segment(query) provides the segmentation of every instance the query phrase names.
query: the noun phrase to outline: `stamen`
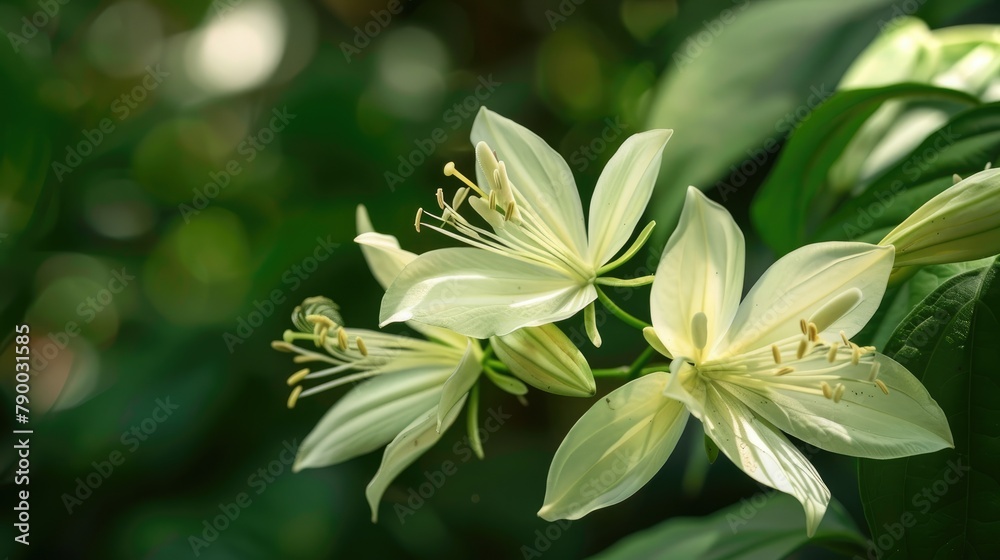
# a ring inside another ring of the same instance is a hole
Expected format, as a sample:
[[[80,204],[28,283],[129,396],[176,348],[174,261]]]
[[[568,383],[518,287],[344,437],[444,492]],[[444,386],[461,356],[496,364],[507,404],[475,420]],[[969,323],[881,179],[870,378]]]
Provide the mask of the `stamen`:
[[[853,344],[851,363],[855,366],[859,364],[861,356],[861,351],[859,347]]]
[[[798,359],[802,359],[808,350],[808,342],[806,339],[802,339],[799,344],[796,355]]]
[[[876,379],[874,382],[876,386],[878,386],[880,389],[885,395],[889,395],[889,391],[887,387],[882,380]]]
[[[816,324],[810,321],[807,325],[807,333],[808,339],[812,342],[818,342],[818,335],[819,331]]]
[[[313,356],[307,355],[301,355],[293,357],[293,362],[299,364],[317,360]]]
[[[495,210],[496,206],[496,198],[495,191],[491,191],[488,197],[488,204],[489,208],[491,211]]]
[[[514,201],[510,201],[507,206],[504,219],[509,222],[514,214],[515,209],[515,205]]]
[[[292,345],[284,341],[272,341],[271,344],[272,349],[283,352],[295,352],[295,347]]]
[[[338,344],[341,350],[344,351],[348,350],[348,338],[345,330],[342,328],[338,330]]]
[[[836,359],[837,352],[839,348],[839,343],[834,341],[831,345],[827,355],[827,359],[829,363],[833,363]]]
[[[874,362],[870,371],[868,381],[872,382],[876,381],[880,368],[880,362]]]
[[[368,350],[363,340],[360,336],[356,336],[355,343],[359,351],[363,356],[368,357]]]
[[[829,399],[833,399],[833,391],[830,385],[826,381],[822,381],[820,386],[822,391],[825,398]]]
[[[800,320],[800,329],[803,335],[807,334],[807,324],[806,320],[803,318],[801,319]]]
[[[846,335],[845,331],[841,330],[839,334],[845,346],[848,346],[852,344]]]
[[[839,403],[846,389],[846,387],[842,384],[838,383],[834,390],[832,399],[834,403]]]
[[[454,162],[448,162],[444,168],[444,176],[454,176],[466,184],[471,189],[478,193],[481,196],[486,196],[484,192],[474,183],[467,178],[455,168]]]
[[[291,375],[287,380],[287,386],[294,386],[300,383],[310,372],[310,368],[304,368]]]
[[[452,208],[457,211],[462,204],[465,200],[468,194],[470,189],[466,187],[463,187],[457,190],[453,198],[452,204]]]
[[[418,208],[415,219],[414,224],[415,229],[418,234],[420,232],[421,218],[423,213],[423,209],[422,208]]]
[[[436,192],[436,197],[438,205],[441,210],[444,210],[446,205],[445,204],[443,190],[442,188],[438,188]]]
[[[782,361],[781,356],[780,350],[776,344],[772,344],[771,348],[773,357],[775,364],[780,365]]]
[[[691,329],[692,341],[698,350],[703,350],[707,344],[707,317],[704,313],[699,311],[692,317],[691,324]]]
[[[301,385],[297,385],[292,391],[288,398],[287,402],[287,406],[290,410],[294,408],[301,393],[303,389]]]
[[[329,329],[325,324],[319,330],[318,337],[316,341],[316,346],[321,347],[325,346]]]
[[[325,315],[311,314],[310,315],[306,315],[305,319],[309,322],[316,324],[325,325],[330,328],[336,327],[336,323],[331,319]]]
[[[791,373],[795,371],[793,367],[788,367],[786,366],[776,371],[774,375],[776,376],[780,376],[785,375]]]

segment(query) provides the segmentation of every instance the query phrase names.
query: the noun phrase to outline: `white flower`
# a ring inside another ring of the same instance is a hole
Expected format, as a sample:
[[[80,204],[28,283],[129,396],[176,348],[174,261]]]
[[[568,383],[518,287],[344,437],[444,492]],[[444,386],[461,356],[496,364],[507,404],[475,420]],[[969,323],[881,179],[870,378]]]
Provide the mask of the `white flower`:
[[[617,503],[635,492],[657,472],[674,448],[690,413],[701,420],[707,434],[728,458],[756,481],[795,496],[805,507],[808,534],[813,535],[829,503],[829,491],[804,455],[782,434],[782,430],[821,449],[859,457],[892,458],[934,451],[954,445],[945,415],[916,378],[894,360],[848,341],[871,317],[879,305],[893,261],[893,248],[859,243],[823,243],[805,246],[783,257],[766,272],[740,304],[744,270],[744,238],[728,212],[691,187],[679,225],[667,244],[656,274],[651,299],[652,328],[645,334],[656,348],[672,359],[671,373],[654,373],[629,383],[599,401],[573,427],[555,455],[549,474],[545,503],[539,514],[546,519],[578,518],[595,509]]]
[[[409,325],[427,336],[427,340],[345,327],[336,323],[330,314],[309,313],[308,307],[329,302],[324,298],[311,298],[304,303],[308,309],[300,314],[314,326],[314,333],[286,336],[286,341],[274,343],[276,349],[297,352],[296,363],[321,362],[331,366],[317,371],[305,369],[289,377],[288,384],[295,386],[289,400],[289,407],[293,407],[298,399],[349,383],[366,380],[345,394],[326,414],[305,439],[299,450],[293,470],[337,464],[387,445],[381,466],[366,491],[374,522],[377,518],[378,504],[385,490],[397,475],[440,439],[442,433],[453,423],[481,372],[482,351],[477,341],[436,327],[415,324]],[[373,275],[384,288],[415,255],[401,249],[394,237],[373,232],[365,208],[359,205],[357,213],[358,239]],[[289,343],[295,338],[312,339],[325,352],[315,352]],[[300,383],[329,377],[334,379],[305,390]]]
[[[449,205],[440,189],[437,202],[442,211],[439,217],[419,210],[415,226],[434,229],[472,246],[437,250],[421,255],[408,265],[389,287],[381,305],[381,324],[411,320],[450,329],[478,339],[505,334],[522,327],[543,325],[568,318],[598,298],[594,285],[597,277],[624,261],[609,263],[629,239],[648,202],[660,165],[662,150],[673,131],[655,130],[630,136],[608,163],[597,182],[589,217],[589,236],[586,230],[581,202],[572,174],[564,159],[540,138],[517,123],[482,108],[470,133],[478,158],[477,185],[447,165],[444,171],[461,179],[468,187],[459,189]],[[489,228],[474,225],[459,212],[465,199]],[[424,222],[425,217],[433,218],[439,225]]]

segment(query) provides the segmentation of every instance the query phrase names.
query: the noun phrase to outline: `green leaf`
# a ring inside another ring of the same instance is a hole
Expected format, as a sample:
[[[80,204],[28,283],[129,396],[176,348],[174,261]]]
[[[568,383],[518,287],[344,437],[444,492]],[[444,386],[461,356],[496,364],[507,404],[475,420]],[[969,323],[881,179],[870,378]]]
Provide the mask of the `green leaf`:
[[[788,141],[776,165],[756,196],[751,208],[751,217],[757,230],[770,247],[782,255],[803,244],[810,236],[808,225],[817,222],[831,202],[824,199],[829,171],[862,126],[874,112],[886,102],[892,100],[940,101],[976,105],[979,100],[962,92],[918,84],[898,84],[885,87],[838,92],[813,112]]]
[[[986,163],[994,161],[1000,151],[1000,103],[992,103],[967,110],[958,114],[882,175],[861,195],[845,203],[819,227],[811,241],[846,240],[877,242],[928,200],[954,184],[953,175],[965,176],[981,171]]]
[[[885,351],[918,377],[948,416],[956,449],[887,461],[860,460],[859,479],[862,501],[873,537],[869,547],[882,558],[936,557],[971,557],[986,558],[996,551],[996,535],[1000,527],[1000,422],[1000,376],[997,372],[997,342],[1000,338],[1000,257],[989,266],[963,273],[948,280],[926,297],[895,331]]]
[[[865,542],[848,514],[838,502],[832,501],[814,538],[810,540],[806,536],[804,515],[801,506],[794,498],[774,490],[744,499],[739,503],[701,518],[680,517],[671,519],[625,538],[591,559],[600,560],[711,559],[746,560],[764,558],[770,559],[783,558],[807,544],[819,542],[845,544],[856,550]]]
[[[677,30],[692,35],[672,53],[670,63],[654,92],[646,128],[671,128],[677,132],[663,155],[659,187],[655,190],[654,213],[667,227],[674,223],[680,211],[685,190],[690,184],[706,190],[732,164],[751,159],[750,152],[759,153],[778,145],[795,124],[799,108],[811,109],[831,93],[843,70],[877,33],[878,25],[858,25],[861,20],[875,20],[889,0],[844,0],[836,2],[816,2],[812,0],[773,0],[766,2],[737,1],[731,3],[714,16],[701,14]],[[672,228],[660,228],[655,236],[663,240]],[[767,41],[761,41],[761,31],[766,29]]]

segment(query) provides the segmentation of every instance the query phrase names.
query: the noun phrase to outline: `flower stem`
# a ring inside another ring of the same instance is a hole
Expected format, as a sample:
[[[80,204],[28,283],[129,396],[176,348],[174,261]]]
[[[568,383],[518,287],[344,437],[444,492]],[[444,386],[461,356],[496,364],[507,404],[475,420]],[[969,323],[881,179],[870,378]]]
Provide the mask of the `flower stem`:
[[[633,363],[627,372],[627,376],[630,380],[639,377],[640,374],[644,365],[649,362],[652,357],[656,354],[656,350],[651,347],[647,347]]]
[[[658,364],[647,367],[643,367],[652,357],[654,353],[653,348],[647,348],[636,360],[633,364],[626,366],[621,366],[613,368],[607,368],[593,369],[592,372],[595,378],[602,377],[612,378],[617,377],[622,377],[641,376],[656,372],[669,371],[669,364]]]
[[[595,285],[598,297],[601,302],[611,313],[630,326],[641,330],[646,327],[651,325],[631,315],[622,309],[610,299],[600,286]]]

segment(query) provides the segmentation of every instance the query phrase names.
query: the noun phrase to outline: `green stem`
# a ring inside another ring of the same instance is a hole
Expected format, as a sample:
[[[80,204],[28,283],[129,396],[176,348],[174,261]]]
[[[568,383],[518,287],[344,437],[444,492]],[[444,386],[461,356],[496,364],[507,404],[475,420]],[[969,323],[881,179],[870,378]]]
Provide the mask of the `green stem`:
[[[598,297],[601,302],[611,313],[630,326],[641,330],[651,325],[631,315],[622,309],[610,299],[600,286],[595,285]]]
[[[494,359],[490,359],[485,361],[483,365],[497,371],[506,373],[509,372],[509,368],[503,362]]]
[[[629,369],[627,375],[630,380],[638,377],[644,365],[649,362],[656,353],[656,350],[651,347],[647,347],[633,363]]]
[[[593,369],[592,373],[595,378],[602,377],[623,377],[627,375],[629,370],[629,366],[621,366],[614,368],[607,368]]]
[[[628,366],[621,366],[614,368],[605,368],[593,369],[592,372],[595,378],[602,377],[612,378],[617,377],[636,377],[656,372],[669,371],[669,364],[660,364],[647,367],[643,367],[655,354],[655,350],[650,347],[645,350],[633,363]]]

